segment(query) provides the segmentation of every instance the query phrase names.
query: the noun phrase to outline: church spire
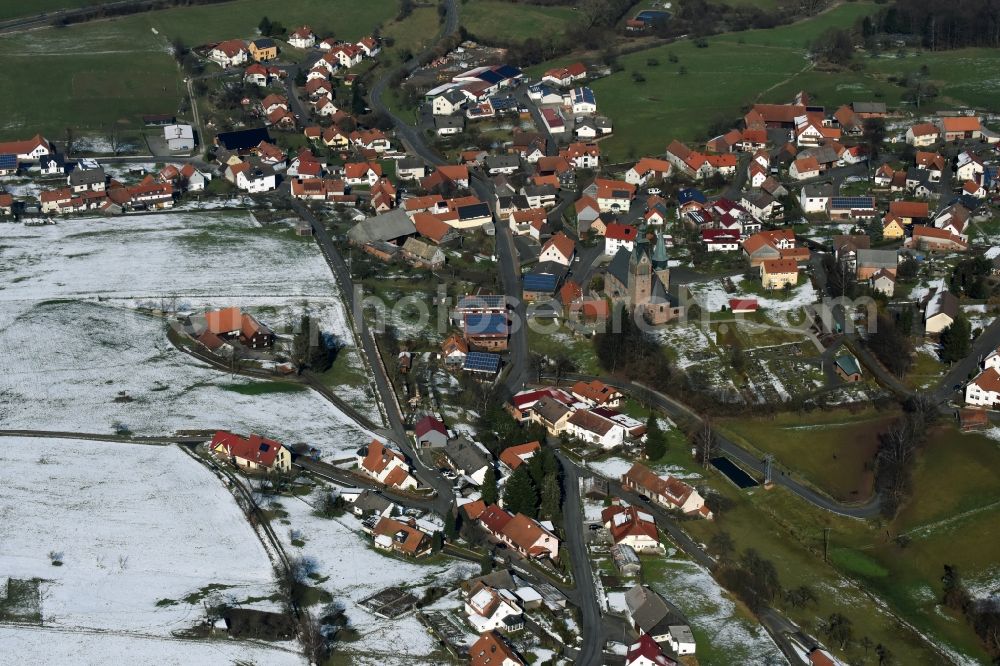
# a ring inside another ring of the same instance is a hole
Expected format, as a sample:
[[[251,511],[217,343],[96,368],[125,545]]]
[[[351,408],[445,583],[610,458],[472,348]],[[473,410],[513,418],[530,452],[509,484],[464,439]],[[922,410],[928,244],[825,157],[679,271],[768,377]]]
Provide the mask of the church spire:
[[[652,258],[654,269],[658,271],[667,268],[669,260],[666,249],[664,237],[662,232],[656,232],[656,241],[652,255]]]

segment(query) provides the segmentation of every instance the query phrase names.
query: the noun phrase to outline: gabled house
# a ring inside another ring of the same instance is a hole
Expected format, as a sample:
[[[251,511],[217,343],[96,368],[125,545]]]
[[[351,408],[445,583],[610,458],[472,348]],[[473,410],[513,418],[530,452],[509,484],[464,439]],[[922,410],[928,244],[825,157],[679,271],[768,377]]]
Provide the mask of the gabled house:
[[[422,418],[414,424],[414,437],[419,448],[442,448],[448,443],[449,437],[448,431],[444,424],[438,419],[432,416],[428,415]]]
[[[510,631],[523,627],[522,609],[518,604],[518,598],[510,591],[502,588],[496,589],[480,581],[471,589],[466,597],[464,608],[468,622],[480,633],[499,629]]]
[[[941,286],[932,290],[923,301],[924,309],[924,317],[925,333],[933,335],[939,334],[951,325],[958,316],[960,309],[958,298]]]
[[[654,517],[650,514],[626,503],[613,501],[612,505],[602,510],[601,521],[605,528],[609,530],[614,544],[618,545],[625,544],[637,552],[658,551],[662,549]]]
[[[344,164],[344,180],[347,185],[365,185],[372,186],[376,184],[382,175],[381,165],[376,162],[353,162]]]
[[[471,441],[463,437],[457,437],[449,440],[443,449],[444,455],[450,467],[458,474],[464,476],[477,486],[481,486],[489,469],[493,467],[492,459],[488,451],[480,444]]]
[[[316,45],[316,37],[313,31],[309,26],[305,25],[293,31],[289,36],[288,41],[291,46],[301,49],[309,49]]]
[[[552,261],[565,266],[570,266],[576,253],[575,242],[565,234],[561,232],[553,236],[542,246],[538,261],[541,262]]]
[[[541,78],[541,82],[564,87],[570,86],[575,82],[586,78],[587,74],[586,66],[578,62],[564,67],[551,69],[546,71]]]
[[[968,248],[966,237],[958,235],[949,230],[920,225],[913,228],[913,236],[906,242],[906,246],[926,251],[965,252]]]
[[[460,113],[470,100],[460,88],[452,88],[439,93],[431,98],[431,108],[433,116],[451,116]]]
[[[829,184],[819,184],[817,185],[804,185],[801,191],[799,199],[801,207],[804,213],[809,214],[826,213],[830,204],[830,200],[833,195],[833,187]]]
[[[387,447],[378,440],[373,439],[371,443],[357,451],[356,461],[360,472],[385,485],[401,489],[415,489],[418,485],[418,481],[410,474],[410,468],[402,454]]]
[[[55,152],[50,143],[40,134],[37,134],[30,139],[0,143],[0,155],[14,155],[18,161],[37,162],[46,157],[50,156],[54,156]]]
[[[532,558],[548,558],[554,561],[559,559],[559,539],[547,528],[537,521],[523,514],[514,515],[495,505],[489,505],[478,518],[479,523],[495,540],[505,543],[522,556]]]
[[[522,210],[515,210],[510,213],[508,217],[508,222],[512,232],[516,235],[523,236],[529,236],[539,241],[543,229],[547,221],[547,211],[543,208],[538,208],[529,208]]]
[[[380,517],[372,529],[375,548],[397,552],[409,557],[419,558],[430,554],[432,550],[432,537],[415,526],[412,520],[405,522],[389,517]]]
[[[874,250],[867,248],[858,248],[854,259],[856,276],[859,281],[867,280],[880,271],[886,271],[895,276],[896,269],[899,265],[899,254],[894,250]]]
[[[624,178],[625,182],[633,185],[642,186],[659,181],[669,176],[671,168],[670,162],[659,159],[645,157],[640,159],[637,163],[626,172]]]
[[[967,384],[965,391],[965,404],[990,408],[996,408],[1000,402],[1000,372],[995,367],[989,366]]]
[[[226,68],[242,64],[248,61],[249,57],[249,53],[243,40],[237,39],[233,39],[217,43],[209,52],[208,58],[224,68]]]
[[[659,644],[655,641],[651,635],[642,633],[637,642],[630,645],[625,657],[625,666],[677,666],[677,662],[663,654]]]
[[[925,147],[930,146],[937,142],[941,136],[939,128],[931,123],[919,123],[907,129],[905,138],[907,143],[916,147]]]
[[[250,471],[277,472],[289,472],[291,468],[291,454],[289,450],[276,441],[253,434],[247,438],[225,431],[217,431],[214,435],[210,445],[212,452],[229,460],[237,466]]]
[[[789,176],[794,179],[799,180],[804,180],[818,177],[821,173],[819,161],[814,157],[801,157],[793,162],[789,168]]]
[[[684,513],[712,519],[712,513],[705,504],[701,495],[691,486],[672,476],[660,477],[643,465],[636,463],[622,476],[621,481],[624,488],[633,492],[645,494],[658,504],[670,509],[676,509]]]
[[[469,347],[464,338],[458,334],[453,334],[446,339],[442,344],[442,355],[447,366],[459,366],[463,365],[469,352]]]
[[[523,464],[527,462],[536,454],[540,451],[540,443],[536,441],[508,447],[501,451],[499,457],[500,462],[512,472]]]
[[[565,430],[567,434],[589,444],[597,445],[605,449],[610,449],[620,445],[624,442],[625,428],[611,419],[603,417],[592,411],[581,409],[574,412],[567,421]]]
[[[531,406],[529,420],[534,423],[538,423],[545,427],[547,432],[554,436],[559,436],[566,428],[566,423],[574,412],[567,405],[549,395],[544,395]]]
[[[524,666],[524,662],[517,654],[499,635],[491,631],[482,634],[469,648],[469,660],[470,666]]]
[[[578,381],[569,389],[573,397],[591,407],[619,407],[624,396],[620,391],[598,380],[592,380],[588,382]]]

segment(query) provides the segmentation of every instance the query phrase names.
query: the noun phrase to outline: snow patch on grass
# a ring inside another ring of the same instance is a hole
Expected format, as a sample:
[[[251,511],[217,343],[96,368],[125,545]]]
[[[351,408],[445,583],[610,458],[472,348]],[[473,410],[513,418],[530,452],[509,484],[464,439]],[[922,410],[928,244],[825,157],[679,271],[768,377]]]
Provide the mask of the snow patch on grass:
[[[228,586],[216,595],[237,600],[274,594],[276,588],[268,556],[223,483],[178,448],[49,439],[5,438],[0,449],[0,463],[5,471],[4,491],[0,504],[0,570],[12,578],[43,578],[42,613],[46,626],[134,632],[162,636],[197,623],[203,614],[201,603],[187,604],[181,599],[212,583]],[[59,552],[63,566],[52,566],[50,555]],[[156,605],[162,599],[178,600],[177,604]],[[27,645],[34,639],[20,638]]]

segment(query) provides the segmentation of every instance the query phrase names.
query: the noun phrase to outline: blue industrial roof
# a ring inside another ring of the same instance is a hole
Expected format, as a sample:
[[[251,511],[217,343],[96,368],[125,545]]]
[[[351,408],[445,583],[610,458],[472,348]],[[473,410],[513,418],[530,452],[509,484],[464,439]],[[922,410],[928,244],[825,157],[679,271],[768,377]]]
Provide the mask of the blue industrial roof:
[[[266,127],[262,127],[219,133],[216,138],[218,144],[230,151],[241,150],[246,150],[257,146],[263,141],[271,142],[271,138]]]
[[[505,78],[515,78],[521,76],[522,74],[521,70],[511,65],[503,65],[494,69],[496,73]]]
[[[481,352],[469,352],[466,357],[464,362],[463,369],[467,370],[484,372],[497,373],[500,365],[500,355]]]
[[[529,274],[524,276],[523,281],[523,287],[524,291],[551,293],[555,291],[557,280],[557,276],[549,274]]]
[[[487,70],[477,75],[477,77],[485,82],[492,84],[495,84],[505,80],[505,77],[492,70]]]
[[[486,313],[488,314],[474,313],[470,313],[465,316],[465,330],[467,334],[476,335],[506,335],[508,331],[508,324],[506,314]]]

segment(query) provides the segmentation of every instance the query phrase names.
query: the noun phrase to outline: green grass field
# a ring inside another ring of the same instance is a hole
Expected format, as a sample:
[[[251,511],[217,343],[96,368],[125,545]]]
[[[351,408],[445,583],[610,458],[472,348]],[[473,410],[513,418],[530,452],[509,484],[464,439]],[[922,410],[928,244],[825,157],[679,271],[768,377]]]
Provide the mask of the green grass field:
[[[91,5],[100,4],[104,0],[31,0],[27,2],[21,2],[13,0],[0,1],[0,21],[5,21],[10,19],[26,17],[68,9],[74,9]]]
[[[840,501],[862,501],[871,495],[871,477],[866,467],[873,458],[877,445],[877,434],[885,429],[895,416],[871,412],[853,416],[846,412],[824,412],[804,415],[783,415],[771,420],[743,419],[718,423],[718,427],[735,441],[748,444],[758,450],[774,454],[778,463],[802,476],[813,485]]]
[[[912,500],[891,524],[880,520],[864,522],[841,518],[808,505],[781,489],[748,495],[737,493],[727,484],[713,483],[714,487],[737,500],[737,509],[722,517],[717,526],[691,522],[691,531],[704,543],[717,528],[729,532],[740,547],[754,546],[777,564],[786,588],[814,576],[813,586],[822,589],[831,584],[828,576],[840,572],[888,602],[892,610],[951,653],[976,664],[988,661],[977,639],[965,622],[940,607],[940,577],[945,563],[956,565],[971,588],[980,597],[1000,587],[1000,571],[994,554],[1000,550],[1000,536],[994,528],[1000,516],[1000,444],[983,436],[958,433],[952,425],[935,427],[914,471]],[[907,648],[898,639],[889,645],[900,663],[930,663],[911,654],[908,662],[898,650]],[[858,608],[853,616],[856,637],[871,631],[858,621],[872,611]],[[824,528],[829,528],[830,565],[822,564]],[[825,593],[834,597],[849,595],[849,588],[837,584]],[[814,618],[828,615],[826,598],[820,602],[821,609],[807,613]],[[810,433],[810,445],[817,435]],[[791,610],[794,619],[799,611]]]
[[[518,3],[507,2],[503,0],[469,0],[461,5],[461,23],[471,33],[481,39],[508,41],[520,41],[530,37],[543,38],[548,35],[561,33],[577,16],[576,12],[565,6],[555,6],[549,7]]]
[[[375,26],[389,22],[397,10],[396,0],[373,0],[362,4],[343,0],[297,0],[293,3],[272,4],[261,0],[237,0],[222,4],[177,8],[58,28],[49,28],[0,38],[0,56],[7,66],[9,88],[31,93],[0,98],[0,140],[40,132],[60,139],[68,125],[83,133],[98,133],[112,123],[128,129],[137,128],[141,114],[176,112],[184,92],[182,77],[169,52],[169,41],[177,36],[190,46],[237,37],[255,37],[257,25],[264,14],[290,28],[307,22],[319,33],[354,40],[372,32]],[[419,20],[426,22],[421,9]]]
[[[736,502],[736,506],[714,521],[690,521],[684,527],[698,542],[707,543],[720,531],[728,533],[735,543],[738,552],[751,547],[776,565],[782,586],[787,590],[807,585],[817,597],[816,605],[795,608],[779,600],[776,604],[787,617],[811,634],[821,636],[822,622],[834,612],[842,613],[852,621],[856,639],[867,635],[873,642],[887,644],[899,664],[936,664],[935,656],[927,645],[859,589],[851,584],[832,566],[823,562],[821,546],[824,524],[844,525],[854,529],[855,522],[815,510],[780,488],[771,491],[757,490],[751,495],[737,490],[728,483],[715,483],[715,488]],[[849,663],[863,663],[864,650],[854,644],[845,653]],[[856,523],[862,530],[865,524]]]
[[[861,71],[816,71],[805,57],[807,45],[829,27],[848,27],[878,7],[870,3],[846,3],[817,17],[772,30],[724,34],[708,38],[708,48],[697,48],[688,40],[619,57],[622,70],[592,83],[600,113],[614,120],[615,134],[601,143],[603,153],[611,161],[621,161],[645,154],[660,153],[673,138],[688,141],[703,139],[710,123],[721,118],[736,124],[744,107],[756,102],[788,102],[800,90],[809,92],[814,102],[831,107],[857,100],[881,100],[892,106],[900,106],[905,90],[887,79],[927,66],[941,93],[928,109],[963,104],[991,108],[1000,107],[1000,50],[972,49],[936,53],[912,52],[900,59],[895,53],[876,56],[858,54],[855,60],[864,66]],[[528,69],[535,76],[550,67],[568,62],[574,58],[563,58]],[[646,81],[635,82],[636,73]]]

